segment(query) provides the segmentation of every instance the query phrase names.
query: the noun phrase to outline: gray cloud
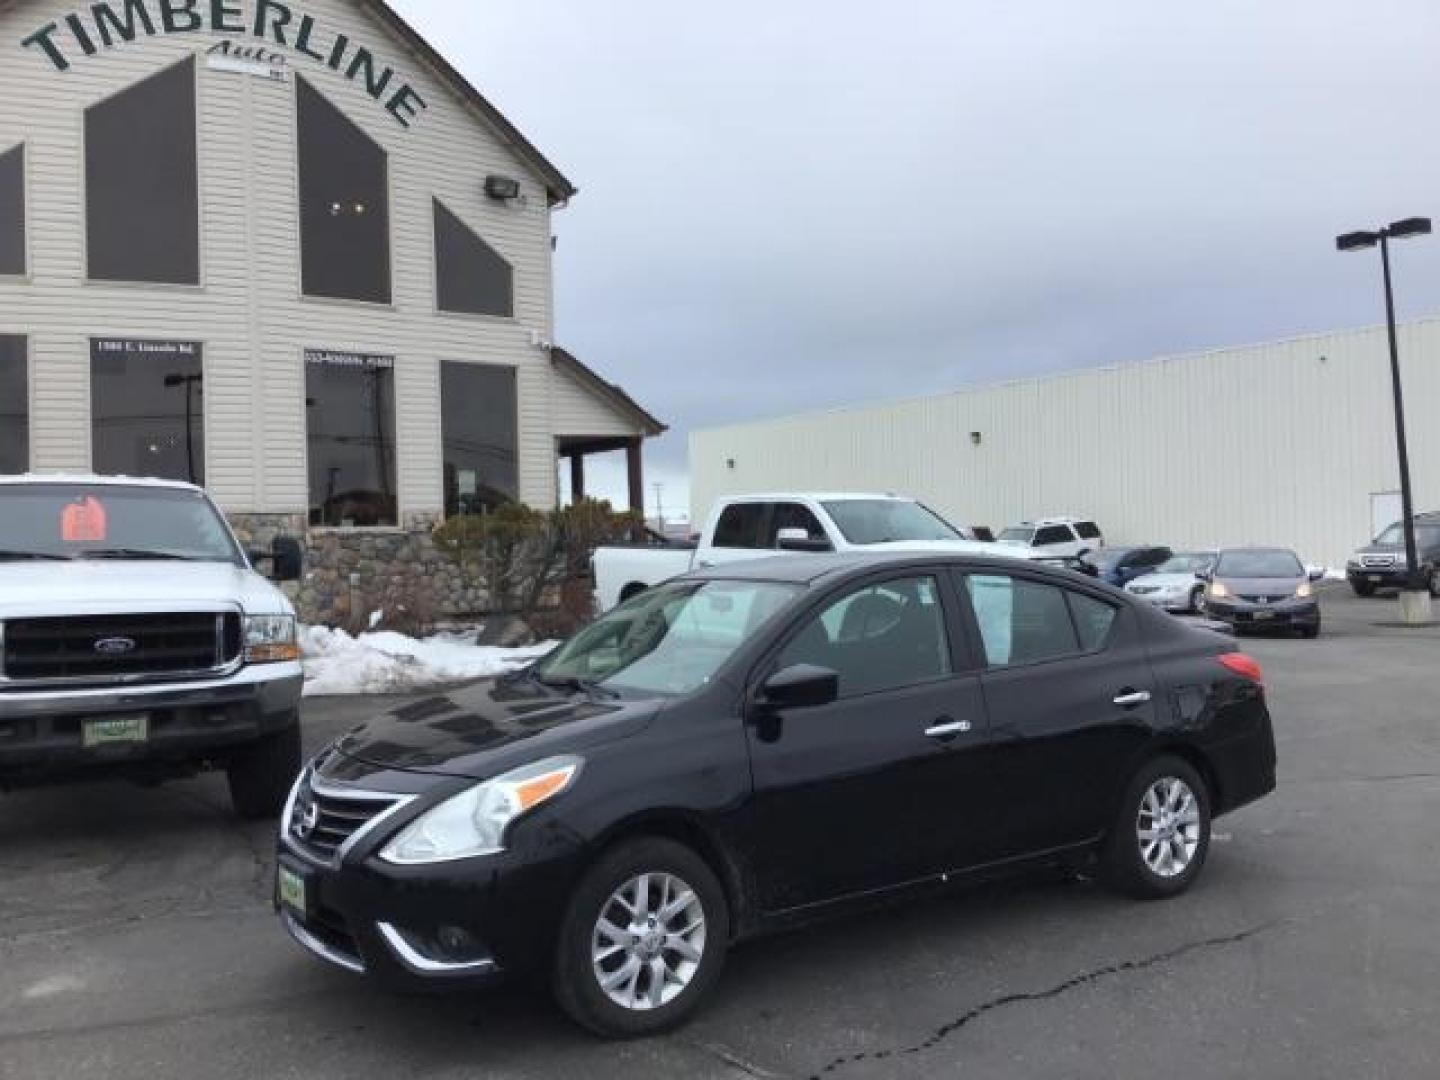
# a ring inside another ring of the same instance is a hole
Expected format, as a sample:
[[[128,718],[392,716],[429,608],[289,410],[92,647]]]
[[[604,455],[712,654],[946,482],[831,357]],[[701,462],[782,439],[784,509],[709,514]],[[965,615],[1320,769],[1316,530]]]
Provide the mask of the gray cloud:
[[[1426,1],[1163,4],[1037,0],[1033,2],[736,2],[702,7],[638,0],[601,4],[572,0],[399,0],[397,6],[580,184],[581,196],[556,218],[559,338],[676,428],[651,450],[650,471],[668,485],[671,506],[683,501],[686,432],[695,427],[863,400],[927,393],[966,383],[1376,322],[1381,315],[1375,260],[1333,253],[1334,233],[1413,214],[1440,213],[1440,150],[1433,135],[1433,103],[1440,98],[1440,10]],[[1396,250],[1402,314],[1435,311],[1440,293],[1440,239]],[[619,491],[620,469],[601,470]]]

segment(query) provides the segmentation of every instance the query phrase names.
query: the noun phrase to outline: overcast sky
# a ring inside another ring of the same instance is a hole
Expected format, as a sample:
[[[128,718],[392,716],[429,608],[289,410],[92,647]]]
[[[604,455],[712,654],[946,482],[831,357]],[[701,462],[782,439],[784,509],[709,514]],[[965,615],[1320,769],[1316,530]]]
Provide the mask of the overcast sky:
[[[1183,5],[1147,2],[747,0],[701,5],[645,0],[397,0],[396,6],[582,189],[570,207],[556,215],[558,340],[669,423],[673,434],[649,447],[649,479],[664,481],[668,509],[686,505],[686,433],[697,427],[948,389],[980,382],[1381,321],[1378,257],[1334,254],[1334,234],[1411,215],[1440,215],[1440,6],[1432,0],[1211,0]],[[1401,317],[1440,312],[1440,237],[1395,251]],[[606,485],[623,491],[615,468]]]

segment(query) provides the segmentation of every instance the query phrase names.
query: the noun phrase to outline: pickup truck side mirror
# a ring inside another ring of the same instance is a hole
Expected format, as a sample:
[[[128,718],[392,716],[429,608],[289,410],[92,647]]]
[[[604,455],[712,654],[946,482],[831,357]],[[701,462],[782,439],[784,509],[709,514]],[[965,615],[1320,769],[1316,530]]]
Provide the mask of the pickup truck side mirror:
[[[830,542],[823,538],[812,538],[805,529],[796,527],[779,528],[776,537],[776,545],[780,550],[796,552],[817,553],[829,552],[833,550]]]
[[[272,562],[270,577],[272,581],[287,582],[299,581],[303,576],[304,556],[302,547],[299,541],[293,537],[282,536],[276,538],[270,552],[256,550],[248,553],[252,564],[257,565],[262,562]]]
[[[771,676],[763,685],[760,699],[761,704],[776,708],[796,708],[817,707],[833,703],[838,697],[838,673],[830,669],[808,664],[799,664],[784,669]]]

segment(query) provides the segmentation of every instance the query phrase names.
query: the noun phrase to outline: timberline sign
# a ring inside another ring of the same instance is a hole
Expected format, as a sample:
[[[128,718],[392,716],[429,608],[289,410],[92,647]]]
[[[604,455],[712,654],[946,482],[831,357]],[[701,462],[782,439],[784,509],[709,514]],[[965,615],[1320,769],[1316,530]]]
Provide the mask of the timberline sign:
[[[211,66],[223,70],[239,70],[283,79],[285,56],[271,51],[274,46],[303,55],[353,81],[359,79],[367,92],[407,129],[427,106],[417,91],[367,49],[338,32],[329,32],[311,15],[278,0],[111,0],[95,3],[41,27],[21,41],[22,47],[42,53],[58,72],[68,71],[76,57],[92,57],[104,49],[135,41],[141,35],[200,33],[249,36],[259,44],[252,46],[224,42],[210,50]]]

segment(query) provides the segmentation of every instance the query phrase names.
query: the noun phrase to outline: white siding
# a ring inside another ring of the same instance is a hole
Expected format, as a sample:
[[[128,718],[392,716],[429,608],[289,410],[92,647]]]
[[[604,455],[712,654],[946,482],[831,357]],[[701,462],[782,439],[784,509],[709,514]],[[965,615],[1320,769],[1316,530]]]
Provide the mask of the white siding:
[[[36,0],[0,10],[0,146],[28,142],[31,280],[0,282],[0,332],[27,334],[34,362],[32,397],[32,468],[81,469],[89,467],[89,338],[96,336],[192,339],[205,342],[207,482],[227,509],[239,512],[299,512],[307,506],[303,352],[308,346],[394,354],[397,358],[397,454],[402,513],[437,512],[442,504],[437,365],[444,359],[484,361],[518,368],[521,498],[535,506],[551,505],[556,497],[551,364],[530,334],[552,339],[550,213],[543,185],[475,113],[353,1],[309,0],[292,5],[365,47],[415,86],[430,107],[407,131],[357,84],[303,56],[291,54],[291,78],[280,83],[208,70],[198,57],[203,285],[198,288],[127,287],[84,283],[81,123],[83,108],[221,40],[206,34],[156,35],[84,58],[63,74],[19,41],[37,28],[87,4]],[[295,129],[295,71],[307,79],[390,152],[394,303],[386,307],[300,298]],[[433,282],[432,197],[439,197],[510,261],[515,270],[516,314],[513,320],[436,313]],[[522,180],[522,203],[504,206],[483,196],[483,178],[494,171]]]
[[[937,396],[701,431],[691,436],[692,520],[700,521],[722,494],[774,489],[889,490],[914,495],[959,522],[1000,527],[1043,513],[1093,514],[1112,541],[1152,541],[1191,546],[1264,542],[1294,546],[1306,558],[1335,565],[1370,535],[1370,494],[1398,488],[1386,335],[1381,327],[975,388]],[[1402,325],[1400,341],[1417,509],[1440,510],[1440,426],[1432,422],[1440,397],[1440,319]]]
[[[634,424],[610,407],[593,392],[567,373],[557,370],[554,377],[554,422],[557,433],[576,436],[631,436],[639,433]]]

